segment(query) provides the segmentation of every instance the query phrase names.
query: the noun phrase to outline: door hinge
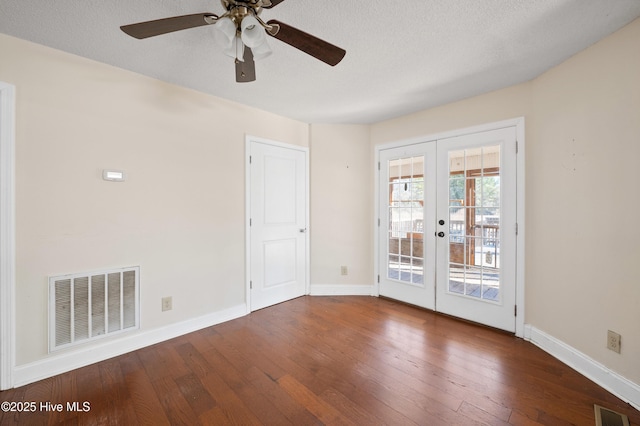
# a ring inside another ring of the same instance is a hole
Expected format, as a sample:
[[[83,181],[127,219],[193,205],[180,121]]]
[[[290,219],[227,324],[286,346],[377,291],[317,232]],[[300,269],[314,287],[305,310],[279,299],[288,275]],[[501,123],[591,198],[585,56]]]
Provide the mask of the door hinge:
[[[514,305],[514,316],[517,317],[517,305]]]
[[[252,164],[252,156],[249,156],[249,163]]]
[[[252,289],[252,281],[250,281],[250,289]]]
[[[519,231],[519,227],[518,223],[516,223],[515,230],[515,234],[518,235]]]
[[[377,275],[377,282],[380,283],[380,275]]]
[[[379,217],[378,219],[378,227],[380,227],[381,223],[381,221]]]
[[[250,217],[249,221],[249,225],[251,228],[252,224],[252,220]]]
[[[381,164],[382,163],[378,162],[378,170],[381,170]]]
[[[517,140],[516,141],[515,147],[516,149],[516,154],[518,154],[519,150],[519,144]]]

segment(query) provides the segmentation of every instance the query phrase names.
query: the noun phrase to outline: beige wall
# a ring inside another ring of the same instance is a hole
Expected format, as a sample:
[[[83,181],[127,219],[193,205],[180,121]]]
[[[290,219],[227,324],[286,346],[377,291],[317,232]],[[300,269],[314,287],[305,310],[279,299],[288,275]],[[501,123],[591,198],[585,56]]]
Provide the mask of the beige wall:
[[[371,130],[372,145],[405,139],[521,116],[525,116],[526,136],[526,323],[555,337],[636,383],[640,382],[640,289],[636,267],[640,260],[640,228],[637,224],[640,203],[637,186],[637,162],[640,155],[640,19],[531,82],[374,125]],[[606,332],[608,328],[622,334],[622,354],[606,350]]]
[[[636,269],[640,264],[640,202],[638,186],[638,163],[640,153],[640,19],[536,79],[532,86],[534,112],[527,156],[527,228],[530,232],[527,243],[528,322],[585,353],[640,385],[640,280]],[[622,354],[617,354],[605,348],[608,328],[622,334]]]
[[[373,179],[373,166],[372,153],[369,147],[369,126],[355,125],[311,125],[310,167],[311,193],[311,285],[373,285],[373,213],[372,209]],[[342,277],[340,267],[344,265],[348,267],[348,275]]]
[[[170,324],[245,303],[244,255],[244,167],[245,133],[308,147],[308,125],[168,84],[31,43],[0,35],[0,80],[15,85],[17,98],[16,149],[17,365],[43,358],[47,352],[47,276],[133,265],[141,266],[141,324],[143,330]],[[126,183],[103,182],[100,174],[105,167],[126,171]],[[173,311],[161,313],[161,297],[173,296]]]

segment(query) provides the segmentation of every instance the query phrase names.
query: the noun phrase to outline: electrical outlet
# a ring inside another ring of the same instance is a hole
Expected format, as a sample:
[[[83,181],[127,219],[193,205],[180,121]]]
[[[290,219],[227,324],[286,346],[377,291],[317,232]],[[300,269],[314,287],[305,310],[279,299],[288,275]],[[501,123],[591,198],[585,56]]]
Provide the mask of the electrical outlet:
[[[345,276],[348,275],[348,267],[346,266],[341,266],[341,275]]]
[[[170,296],[168,297],[163,297],[162,300],[162,311],[168,311],[172,309],[172,297]]]
[[[621,351],[621,335],[610,330],[608,330],[607,337],[607,348],[615,352],[620,353]]]

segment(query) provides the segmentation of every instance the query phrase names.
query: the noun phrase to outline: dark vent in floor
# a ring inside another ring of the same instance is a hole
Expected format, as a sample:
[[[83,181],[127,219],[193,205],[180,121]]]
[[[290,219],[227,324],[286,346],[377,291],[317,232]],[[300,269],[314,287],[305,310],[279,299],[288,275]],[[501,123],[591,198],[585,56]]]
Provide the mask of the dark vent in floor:
[[[594,405],[595,413],[596,426],[630,426],[629,421],[627,416],[623,414],[607,409],[596,404]]]

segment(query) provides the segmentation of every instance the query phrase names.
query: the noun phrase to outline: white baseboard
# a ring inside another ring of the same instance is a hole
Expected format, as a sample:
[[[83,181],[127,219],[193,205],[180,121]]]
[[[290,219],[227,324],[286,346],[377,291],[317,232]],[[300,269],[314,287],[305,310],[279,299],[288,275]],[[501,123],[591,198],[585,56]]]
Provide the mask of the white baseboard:
[[[79,347],[64,353],[57,354],[34,362],[14,367],[13,372],[13,386],[18,387],[95,363],[136,350],[192,332],[247,315],[248,311],[245,303],[227,309],[192,319],[146,331],[141,331],[122,337],[106,340],[84,347]]]
[[[640,410],[640,386],[615,372],[572,347],[548,334],[530,325],[525,325],[525,338],[548,353],[624,401],[632,405],[635,409]]]
[[[344,296],[375,296],[375,286],[371,285],[351,285],[329,284],[311,284],[309,294],[312,296],[333,296],[337,295]]]

